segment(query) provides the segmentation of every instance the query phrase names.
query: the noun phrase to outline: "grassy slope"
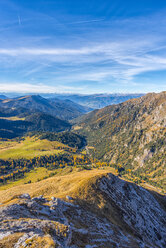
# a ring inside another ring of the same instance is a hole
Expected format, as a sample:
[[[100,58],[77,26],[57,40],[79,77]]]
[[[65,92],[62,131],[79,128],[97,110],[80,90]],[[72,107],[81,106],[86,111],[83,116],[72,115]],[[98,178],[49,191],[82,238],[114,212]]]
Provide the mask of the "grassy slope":
[[[122,221],[120,212],[116,205],[112,203],[98,187],[98,183],[102,177],[110,173],[116,174],[115,170],[111,168],[103,169],[105,170],[98,169],[79,171],[76,169],[67,168],[62,170],[56,175],[52,177],[39,182],[28,184],[21,185],[13,187],[12,188],[0,191],[0,197],[2,205],[11,204],[17,203],[19,200],[18,195],[25,193],[29,193],[33,197],[41,195],[45,197],[50,199],[52,196],[60,198],[65,199],[67,195],[72,196],[75,203],[81,205],[82,207],[95,213],[102,218],[107,218],[112,223],[127,231],[133,235],[133,231]],[[154,196],[162,203],[160,204],[165,204],[162,197],[158,194],[154,192]]]
[[[63,144],[56,141],[41,140],[34,136],[32,137],[26,137],[25,140],[20,141],[12,140],[4,141],[0,141],[0,159],[4,159],[8,160],[9,158],[18,159],[22,157],[25,158],[29,159],[38,156],[55,154],[60,153],[62,153],[64,148],[68,146]],[[1,191],[7,189],[17,186],[24,185],[29,181],[33,183],[37,182],[38,180],[42,180],[46,177],[50,177],[51,173],[57,173],[57,176],[59,176],[60,169],[51,171],[45,168],[36,168],[36,169],[31,171],[31,172],[26,173],[24,178],[14,181],[16,182],[9,181],[7,185],[2,185],[0,188]],[[140,185],[152,190],[156,190],[160,193],[162,191],[158,188],[154,187],[145,182]],[[116,170],[112,168],[107,169],[107,168],[103,169],[106,171],[108,170],[116,174]],[[126,176],[125,180],[133,181],[134,180],[130,176]],[[69,171],[74,169],[68,168],[68,169]],[[88,174],[91,175],[91,172]],[[26,186],[29,187],[29,184]]]
[[[49,198],[53,196],[61,198],[65,198],[67,194],[68,195],[72,196],[79,199],[88,199],[92,201],[96,199],[96,194],[92,191],[95,189],[91,186],[95,184],[95,183],[100,177],[105,175],[108,173],[112,173],[118,175],[115,169],[107,167],[103,169],[81,170],[77,168],[67,167],[64,169],[60,169],[56,170],[57,174],[51,177],[38,182],[36,182],[38,178],[42,178],[44,176],[48,176],[48,172],[45,168],[40,168],[27,174],[25,179],[22,179],[11,184],[0,187],[0,202],[3,203],[14,202],[18,200],[14,199],[19,195],[25,193],[29,193],[32,197],[42,195]],[[146,188],[151,190],[161,192],[156,188],[151,188],[147,183],[141,185]],[[23,184],[30,178],[34,183],[28,184]]]
[[[46,197],[56,196],[57,197],[63,198],[67,195],[77,195],[79,187],[81,189],[83,185],[87,185],[91,184],[91,181],[96,180],[96,178],[111,172],[116,174],[116,172],[113,168],[109,168],[102,170],[95,169],[91,170],[87,170],[79,171],[79,169],[75,169],[71,170],[71,168],[65,168],[67,169],[59,170],[57,174],[57,175],[39,182],[28,184],[22,184],[5,190],[1,190],[0,192],[0,196],[1,202],[5,202],[10,200],[20,194],[22,194],[26,192],[30,194],[32,196],[36,196],[43,195]]]
[[[25,177],[12,182],[13,181],[9,181],[7,184],[0,186],[0,190],[3,190],[11,188],[15,186],[22,185],[28,183],[30,180],[33,183],[43,179],[46,177],[49,177],[51,173],[56,173],[59,171],[56,169],[52,171],[48,170],[47,168],[41,167],[40,168],[36,168],[27,173],[25,173]]]
[[[78,171],[78,169],[68,170],[71,168],[66,168],[66,169],[59,171],[59,173],[51,178],[49,178],[40,182],[34,183],[27,185],[16,186],[10,189],[0,191],[0,196],[1,202],[5,204],[10,204],[15,203],[20,200],[18,200],[17,196],[24,193],[29,193],[32,197],[42,195],[45,197],[49,198],[53,196],[65,199],[66,195],[73,196],[74,200],[86,209],[88,209],[95,213],[101,217],[105,217],[111,221],[114,224],[127,231],[131,234],[133,234],[132,230],[122,221],[120,212],[116,205],[109,201],[105,195],[99,190],[98,185],[98,181],[102,177],[107,175],[107,173],[116,173],[114,169],[108,169],[101,170],[97,169],[91,170]],[[8,244],[16,242],[19,234],[13,236],[9,236],[8,240],[3,238],[4,243],[0,243],[0,247],[3,247],[4,244]],[[42,247],[41,244],[38,246],[33,246],[36,248]],[[161,197],[157,193],[156,197]],[[11,246],[7,246],[5,247],[11,248]],[[71,219],[72,217],[72,211],[71,213]]]
[[[26,137],[25,140],[18,142],[14,140],[8,141],[0,141],[0,159],[7,160],[10,158],[13,159],[25,158],[28,159],[44,155],[48,155],[57,154],[64,151],[62,150],[67,146],[56,141],[41,140],[36,137]]]

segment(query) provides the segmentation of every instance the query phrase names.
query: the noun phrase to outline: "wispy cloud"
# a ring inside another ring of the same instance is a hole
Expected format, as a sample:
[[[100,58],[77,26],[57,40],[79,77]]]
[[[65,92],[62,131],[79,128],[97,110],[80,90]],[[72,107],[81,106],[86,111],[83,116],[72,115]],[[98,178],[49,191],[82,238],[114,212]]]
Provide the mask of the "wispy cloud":
[[[50,16],[42,13],[28,12],[24,10],[23,14],[24,18],[20,18],[18,10],[10,23],[0,26],[3,30],[0,36],[0,78],[1,82],[6,76],[8,79],[7,83],[0,84],[0,91],[9,89],[14,91],[20,87],[28,92],[32,89],[34,92],[45,91],[50,92],[60,90],[75,90],[85,90],[84,86],[78,87],[83,82],[90,81],[89,85],[94,81],[101,85],[100,89],[112,87],[114,84],[122,86],[127,83],[132,86],[137,84],[136,79],[145,73],[159,71],[166,71],[166,37],[165,33],[166,29],[165,25],[166,17],[165,13],[160,13],[146,17],[113,19],[109,20],[105,18],[77,17],[70,18],[67,16]],[[12,86],[12,78],[15,78],[16,86]],[[43,31],[40,26],[42,23]],[[21,81],[24,83],[16,83]]]
[[[40,71],[49,66],[50,68],[55,66],[55,63],[59,63],[59,65],[63,66],[67,63],[69,63],[69,68],[70,69],[66,68],[67,75],[65,76],[73,79],[73,77],[70,66],[81,66],[81,67],[74,77],[78,80],[79,76],[80,77],[85,80],[102,80],[111,76],[116,79],[132,80],[134,76],[147,71],[166,70],[166,58],[162,54],[158,55],[150,54],[153,49],[144,42],[143,43],[134,41],[127,41],[122,44],[117,42],[115,43],[107,43],[95,45],[92,46],[92,44],[88,47],[83,47],[75,49],[55,48],[51,48],[47,49],[43,48],[26,48],[4,49],[0,49],[1,56],[16,57],[16,60],[20,60],[21,64],[22,63],[27,60],[35,61],[37,64],[35,68],[31,68],[30,71],[25,73],[26,76]],[[83,72],[85,68],[87,72]],[[158,45],[158,52],[160,49]],[[61,78],[64,78],[63,74]],[[52,70],[51,74],[54,73]],[[163,46],[160,48],[163,49]]]
[[[4,83],[0,83],[0,92],[7,92],[5,93],[14,92],[18,93],[17,92],[25,94],[28,93],[45,93],[60,92],[58,93],[66,92],[70,93],[71,92],[75,92],[75,87],[69,86],[53,86],[37,83],[34,84],[36,85],[33,85],[29,83],[19,83],[15,82],[11,83],[6,83],[6,82]],[[80,91],[83,90],[83,87],[78,87],[79,92]]]
[[[88,20],[77,21],[75,22],[66,23],[70,25],[71,24],[85,24],[90,23],[101,22],[105,20],[104,18],[100,19]]]
[[[0,54],[4,55],[13,56],[18,56],[33,55],[37,55],[41,56],[46,55],[85,55],[97,52],[96,47],[95,49],[86,47],[85,48],[75,49],[66,49],[62,48],[56,49],[57,48],[47,49],[29,48],[25,48],[7,49],[0,49]]]

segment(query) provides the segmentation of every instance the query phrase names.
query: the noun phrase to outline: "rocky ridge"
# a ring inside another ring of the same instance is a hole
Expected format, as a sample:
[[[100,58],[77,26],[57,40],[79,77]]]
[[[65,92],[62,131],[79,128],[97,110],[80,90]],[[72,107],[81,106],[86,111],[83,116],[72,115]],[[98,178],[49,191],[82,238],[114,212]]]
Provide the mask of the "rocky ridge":
[[[17,197],[17,201],[8,205],[2,204],[0,208],[0,248],[2,241],[6,238],[18,233],[21,235],[13,245],[14,248],[31,247],[49,247],[74,248],[83,247],[88,248],[111,247],[128,248],[126,247],[138,248],[164,248],[166,244],[166,234],[165,230],[166,222],[166,215],[161,205],[152,193],[134,184],[125,181],[111,174],[109,174],[97,180],[96,185],[92,185],[100,196],[102,195],[104,204],[97,212],[93,210],[93,204],[89,204],[88,199],[78,199],[67,195],[65,200],[54,197],[48,199],[41,196],[31,198],[29,194],[24,194]],[[41,241],[46,243],[40,243]]]

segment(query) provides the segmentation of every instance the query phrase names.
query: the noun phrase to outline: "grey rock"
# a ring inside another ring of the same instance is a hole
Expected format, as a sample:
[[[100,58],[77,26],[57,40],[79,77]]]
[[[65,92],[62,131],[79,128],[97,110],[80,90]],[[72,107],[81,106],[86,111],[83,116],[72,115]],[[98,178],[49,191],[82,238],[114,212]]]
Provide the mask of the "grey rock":
[[[46,199],[42,197],[44,196],[40,195],[39,197],[36,197],[32,198],[33,201],[44,202],[42,203],[46,202]]]
[[[19,198],[24,199],[31,199],[30,195],[27,193],[20,195]]]
[[[18,241],[15,245],[14,248],[26,247],[26,241],[34,237],[49,235],[51,236],[57,246],[63,248],[76,248],[80,247],[80,243],[84,242],[81,247],[92,248],[110,247],[131,248],[135,247],[142,248],[144,247],[149,248],[165,248],[165,226],[166,215],[160,205],[154,197],[149,191],[130,183],[126,182],[111,174],[110,174],[100,179],[98,183],[98,188],[103,195],[119,212],[121,219],[126,226],[130,226],[135,233],[131,235],[127,230],[114,224],[108,219],[103,217],[91,209],[78,205],[53,197],[49,204],[44,203],[48,201],[42,196],[31,199],[22,197],[18,204],[9,205],[0,207],[0,239],[11,234],[16,232],[25,233]],[[65,235],[62,234],[65,229]]]

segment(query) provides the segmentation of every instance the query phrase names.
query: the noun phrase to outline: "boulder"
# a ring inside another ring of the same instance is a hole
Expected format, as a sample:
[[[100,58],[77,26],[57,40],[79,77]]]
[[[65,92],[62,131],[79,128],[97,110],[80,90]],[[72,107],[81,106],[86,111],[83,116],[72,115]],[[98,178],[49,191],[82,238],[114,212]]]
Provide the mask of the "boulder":
[[[20,194],[19,198],[24,199],[31,199],[30,195],[27,193],[25,193],[21,195]]]

